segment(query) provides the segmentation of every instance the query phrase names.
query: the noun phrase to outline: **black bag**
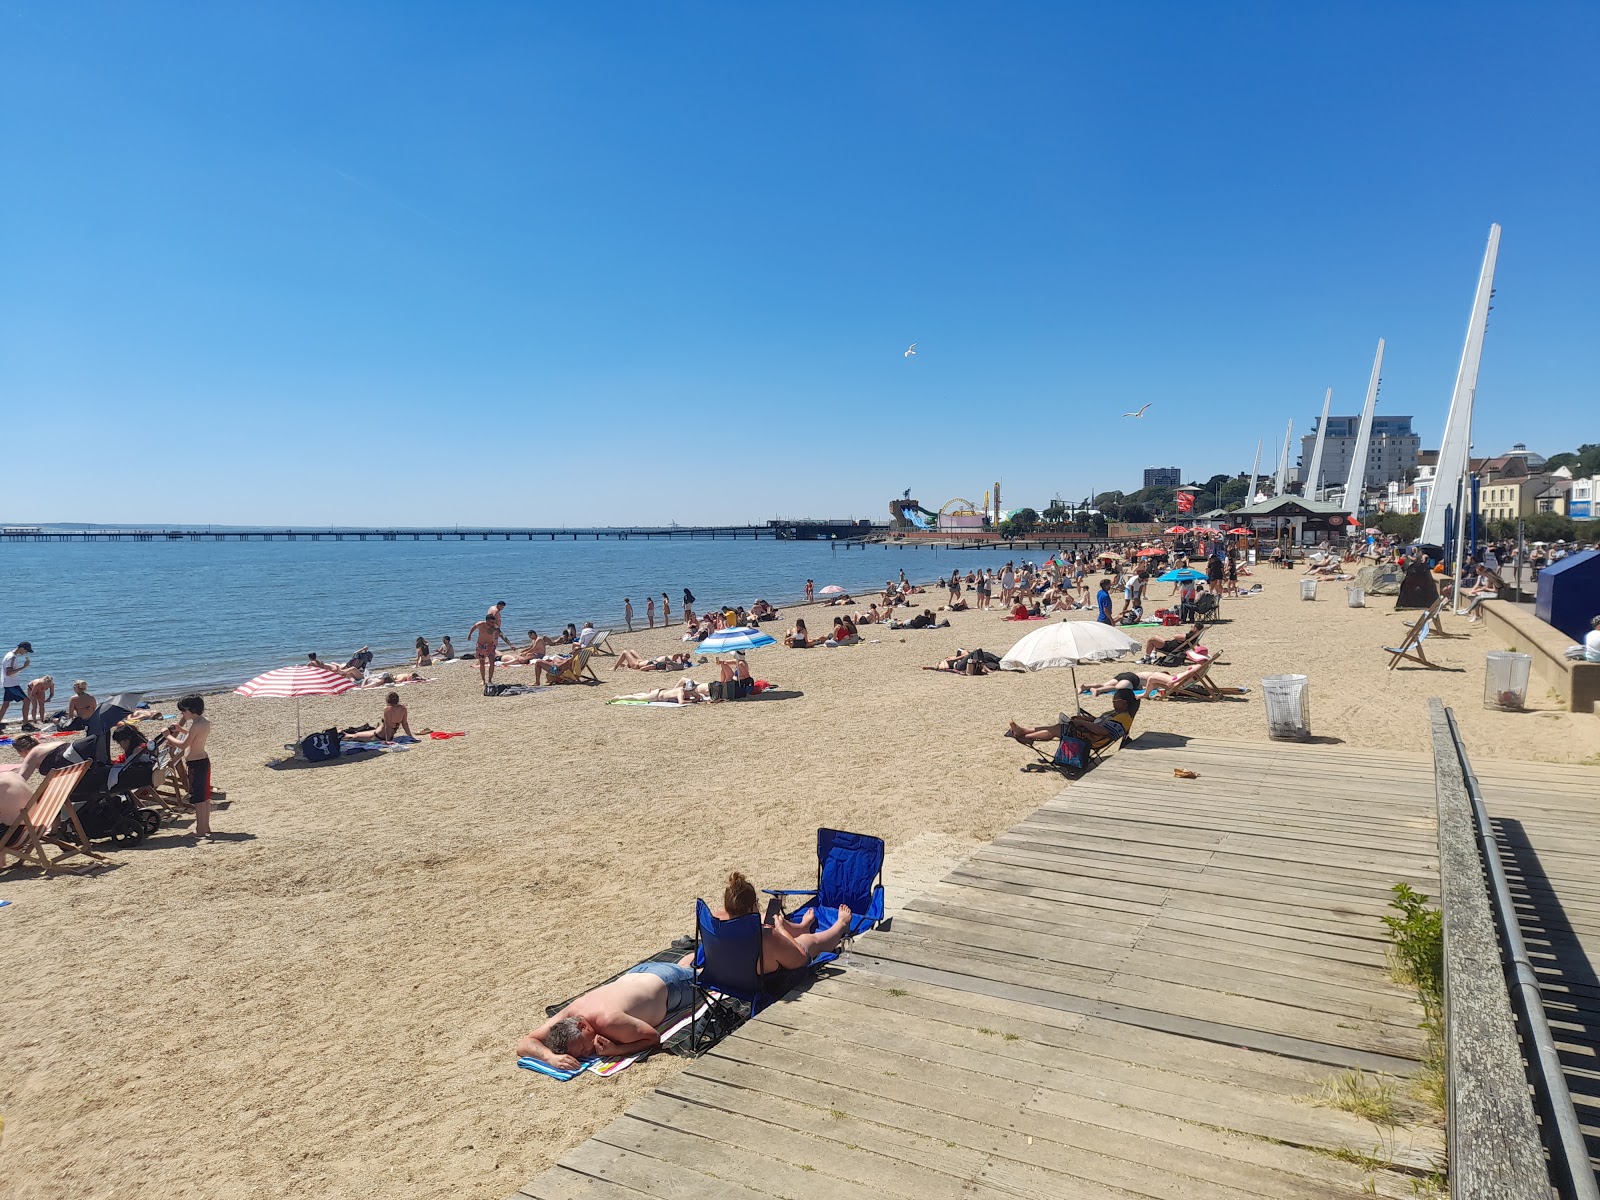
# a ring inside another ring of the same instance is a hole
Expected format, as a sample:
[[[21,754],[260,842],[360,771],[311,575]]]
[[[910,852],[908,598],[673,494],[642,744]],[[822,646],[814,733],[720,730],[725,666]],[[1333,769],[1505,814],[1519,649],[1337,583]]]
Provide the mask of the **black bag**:
[[[342,735],[336,727],[306,736],[301,743],[301,755],[308,762],[326,761],[340,756]]]

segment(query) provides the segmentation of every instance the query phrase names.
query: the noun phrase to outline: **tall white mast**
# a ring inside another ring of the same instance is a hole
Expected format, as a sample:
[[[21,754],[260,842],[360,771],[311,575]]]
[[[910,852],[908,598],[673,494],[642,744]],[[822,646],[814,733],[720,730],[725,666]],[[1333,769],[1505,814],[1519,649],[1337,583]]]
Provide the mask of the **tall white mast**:
[[[1245,506],[1253,505],[1257,486],[1258,472],[1261,456],[1262,442],[1259,438],[1251,471],[1249,487],[1245,499]]]
[[[1344,493],[1343,505],[1353,515],[1360,511],[1371,436],[1371,430],[1380,382],[1385,340],[1380,337],[1378,344]]]
[[[1285,494],[1288,481],[1290,447],[1292,439],[1293,419],[1288,422],[1286,436],[1281,449],[1278,469],[1275,481],[1275,493],[1280,497]]]
[[[1458,492],[1465,497],[1464,483],[1469,471],[1473,404],[1492,292],[1501,228],[1498,224],[1492,224],[1490,230],[1444,435],[1420,538],[1421,542],[1443,546],[1446,535],[1446,507],[1452,505],[1464,506],[1458,499]]]
[[[1304,498],[1315,500],[1320,498],[1321,481],[1321,466],[1331,403],[1332,387],[1326,390],[1324,405],[1319,423],[1311,461],[1306,477],[1303,493]]]

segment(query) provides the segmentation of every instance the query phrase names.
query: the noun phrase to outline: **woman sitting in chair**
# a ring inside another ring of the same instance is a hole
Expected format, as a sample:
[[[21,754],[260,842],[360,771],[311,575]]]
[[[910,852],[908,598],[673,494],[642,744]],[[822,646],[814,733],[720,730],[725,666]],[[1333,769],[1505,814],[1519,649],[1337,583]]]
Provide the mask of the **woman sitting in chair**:
[[[805,967],[814,957],[835,950],[848,931],[851,917],[849,907],[841,905],[837,919],[829,929],[821,933],[815,932],[815,915],[810,913],[800,922],[789,921],[782,913],[780,899],[774,896],[769,903],[762,935],[761,974]],[[741,872],[733,871],[728,877],[723,897],[724,907],[713,914],[720,919],[732,919],[757,912],[759,903],[757,889]]]

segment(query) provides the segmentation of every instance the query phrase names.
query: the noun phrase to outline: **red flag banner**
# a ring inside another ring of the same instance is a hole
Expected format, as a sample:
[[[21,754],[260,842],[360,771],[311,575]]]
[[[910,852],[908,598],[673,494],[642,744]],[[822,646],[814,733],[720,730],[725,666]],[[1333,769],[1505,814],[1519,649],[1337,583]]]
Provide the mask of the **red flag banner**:
[[[1195,499],[1194,493],[1181,491],[1176,494],[1177,511],[1180,513],[1192,513],[1194,509]]]

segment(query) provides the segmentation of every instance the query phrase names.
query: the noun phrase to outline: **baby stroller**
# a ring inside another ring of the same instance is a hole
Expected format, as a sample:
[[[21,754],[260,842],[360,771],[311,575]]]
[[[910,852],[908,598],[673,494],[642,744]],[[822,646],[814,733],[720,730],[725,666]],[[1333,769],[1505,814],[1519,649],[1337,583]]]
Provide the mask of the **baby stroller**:
[[[69,798],[89,840],[111,840],[121,845],[137,845],[159,828],[162,819],[158,810],[141,806],[137,793],[150,788],[156,759],[144,736],[133,727],[121,725],[138,703],[138,695],[121,695],[102,702],[88,720],[84,738],[77,739],[64,749],[69,756],[55,766],[88,759],[92,764]],[[124,761],[113,763],[113,743],[123,751]]]

